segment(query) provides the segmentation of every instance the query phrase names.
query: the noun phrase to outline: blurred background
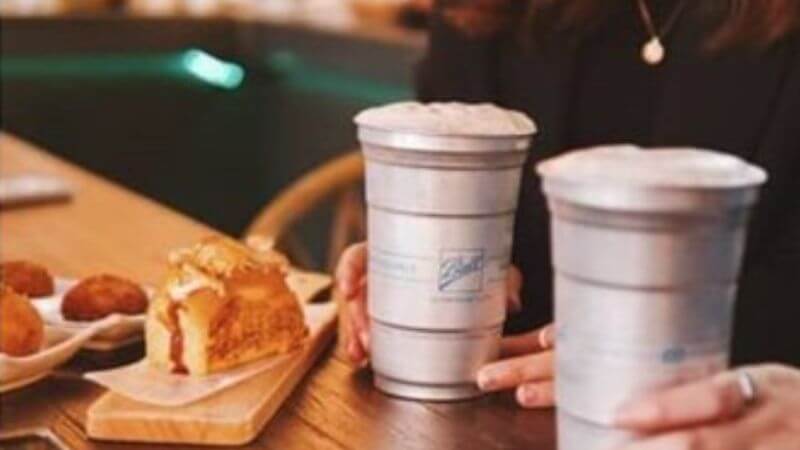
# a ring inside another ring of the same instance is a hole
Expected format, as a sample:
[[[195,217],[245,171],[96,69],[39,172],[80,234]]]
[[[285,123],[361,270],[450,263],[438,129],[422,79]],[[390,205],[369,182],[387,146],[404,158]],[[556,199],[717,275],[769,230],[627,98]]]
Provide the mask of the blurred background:
[[[359,110],[372,105],[411,98],[412,73],[424,47],[429,0],[0,0],[2,43],[2,129],[232,235],[240,235],[261,208],[299,176],[330,159],[356,149],[355,131],[350,118]],[[304,223],[301,233],[315,266],[325,264],[331,215],[322,209]]]

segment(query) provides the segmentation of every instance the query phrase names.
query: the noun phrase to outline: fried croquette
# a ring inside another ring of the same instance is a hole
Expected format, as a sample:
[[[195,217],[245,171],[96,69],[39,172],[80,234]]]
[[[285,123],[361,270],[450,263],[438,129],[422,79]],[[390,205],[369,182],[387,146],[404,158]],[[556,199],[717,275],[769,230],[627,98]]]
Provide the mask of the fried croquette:
[[[100,319],[115,313],[131,315],[141,314],[146,311],[148,304],[147,294],[138,284],[123,278],[106,274],[102,274],[85,278],[69,290],[64,297],[61,308],[62,315],[66,320],[81,321],[91,321]]]
[[[0,352],[16,357],[30,355],[40,350],[44,340],[44,324],[38,312],[32,305],[29,299],[23,295],[16,292],[8,286],[0,286]]]
[[[54,294],[54,281],[52,277],[45,267],[28,261],[6,261],[0,265],[0,279],[4,284],[12,289],[16,292],[32,298],[49,296]]]

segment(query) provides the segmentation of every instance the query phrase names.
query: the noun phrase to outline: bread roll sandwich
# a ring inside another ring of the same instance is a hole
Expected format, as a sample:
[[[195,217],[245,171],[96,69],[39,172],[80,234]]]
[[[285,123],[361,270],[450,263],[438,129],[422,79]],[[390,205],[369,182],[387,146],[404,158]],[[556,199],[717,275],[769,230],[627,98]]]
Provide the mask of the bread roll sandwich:
[[[281,255],[256,253],[235,241],[220,237],[210,237],[192,247],[175,251],[170,256],[169,272],[150,305],[146,323],[146,347],[147,357],[151,364],[166,371],[195,375],[203,375],[227,369],[269,355],[285,353],[299,347],[308,333],[300,304],[285,282],[288,265]]]

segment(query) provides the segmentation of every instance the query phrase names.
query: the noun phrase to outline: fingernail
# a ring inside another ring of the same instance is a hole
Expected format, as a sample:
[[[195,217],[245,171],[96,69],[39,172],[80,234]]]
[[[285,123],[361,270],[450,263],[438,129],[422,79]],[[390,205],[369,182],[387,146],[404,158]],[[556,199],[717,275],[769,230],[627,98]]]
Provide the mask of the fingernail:
[[[552,327],[547,327],[540,332],[539,337],[539,343],[542,348],[547,349],[554,345],[554,333]]]
[[[517,390],[516,394],[517,400],[521,405],[526,406],[534,406],[538,395],[537,389],[531,386],[521,385]]]
[[[369,337],[369,333],[365,331],[363,331],[359,333],[359,337],[361,342],[365,349],[369,349],[370,338]]]
[[[487,371],[482,371],[478,373],[477,380],[478,387],[482,390],[485,391],[492,389],[495,383],[495,379],[491,373]]]
[[[651,402],[637,402],[622,406],[617,413],[615,419],[616,424],[620,426],[633,425],[645,422],[651,422],[657,420],[659,415],[659,410],[656,405]]]

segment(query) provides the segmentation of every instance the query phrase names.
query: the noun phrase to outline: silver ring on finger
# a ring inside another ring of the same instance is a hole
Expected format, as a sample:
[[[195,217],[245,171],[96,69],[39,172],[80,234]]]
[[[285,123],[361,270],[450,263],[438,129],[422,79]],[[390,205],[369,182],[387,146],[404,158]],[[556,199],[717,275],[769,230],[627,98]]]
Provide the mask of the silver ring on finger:
[[[752,376],[747,372],[743,370],[739,370],[737,373],[737,384],[745,406],[750,406],[758,400],[758,391],[757,386]]]

